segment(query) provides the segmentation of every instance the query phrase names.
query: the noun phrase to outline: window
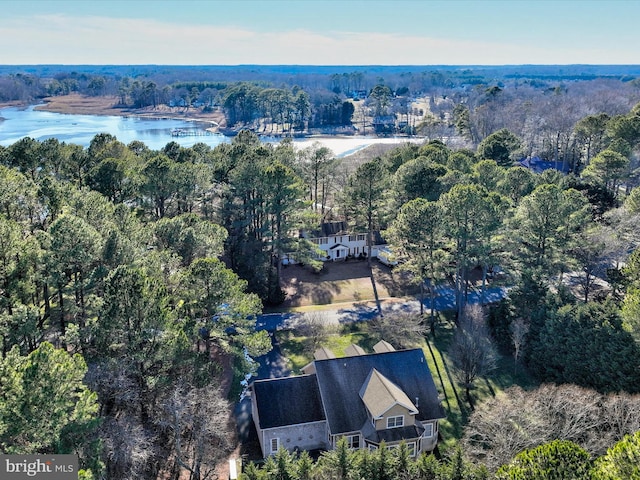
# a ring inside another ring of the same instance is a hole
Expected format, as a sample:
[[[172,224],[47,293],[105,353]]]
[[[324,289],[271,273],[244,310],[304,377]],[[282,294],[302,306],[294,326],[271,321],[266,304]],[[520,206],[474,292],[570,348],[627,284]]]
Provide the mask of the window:
[[[349,237],[348,238],[350,242],[354,242],[357,241],[357,236],[355,235],[349,235]]]
[[[347,444],[350,449],[359,449],[360,447],[360,437],[361,436],[357,435],[346,436],[347,440]]]
[[[433,424],[431,423],[426,423],[425,425],[424,423],[425,430],[423,434],[424,438],[428,438],[433,436]]]
[[[340,258],[341,256],[341,252],[340,250],[336,250],[336,258]]]
[[[271,453],[274,454],[278,451],[280,443],[279,440],[279,438],[272,438],[271,441]]]
[[[387,428],[391,428],[402,427],[404,424],[404,416],[396,416],[392,417],[387,418]]]
[[[324,238],[320,238],[318,243],[321,244],[327,244],[328,242],[328,240],[325,236]]]
[[[358,234],[357,237],[358,241],[364,241],[366,239],[366,235],[364,234]]]
[[[407,443],[407,448],[409,455],[409,456],[414,457],[416,456],[416,443],[414,442],[409,442],[411,443]]]

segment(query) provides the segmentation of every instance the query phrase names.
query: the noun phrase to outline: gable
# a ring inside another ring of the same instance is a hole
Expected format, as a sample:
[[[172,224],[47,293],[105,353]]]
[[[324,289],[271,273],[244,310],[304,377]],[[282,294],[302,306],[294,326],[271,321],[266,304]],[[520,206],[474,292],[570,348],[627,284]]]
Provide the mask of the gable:
[[[333,351],[323,346],[322,346],[314,351],[314,359],[316,360],[320,360],[336,358],[336,356]]]
[[[316,375],[300,376],[266,380],[258,380],[253,383],[253,400],[256,404],[260,428],[265,429],[321,421],[326,420],[320,397]]]
[[[374,352],[379,353],[395,351],[395,348],[389,343],[384,340],[381,340],[373,346],[373,348]]]
[[[384,414],[397,405],[401,406],[411,414],[417,413],[417,409],[404,392],[396,385],[373,368],[361,388],[359,394],[367,409],[373,418],[377,419],[381,418]]]
[[[335,359],[319,360],[315,362],[318,385],[328,424],[332,434],[359,431],[368,419],[368,411],[360,396],[360,390],[373,368],[396,385],[414,403],[417,410],[417,419],[422,420],[445,418],[445,413],[438,397],[438,393],[423,353],[420,349],[414,349],[348,357]]]
[[[345,356],[350,357],[350,356],[365,355],[367,354],[365,350],[361,347],[360,346],[355,344],[350,344],[344,351]]]

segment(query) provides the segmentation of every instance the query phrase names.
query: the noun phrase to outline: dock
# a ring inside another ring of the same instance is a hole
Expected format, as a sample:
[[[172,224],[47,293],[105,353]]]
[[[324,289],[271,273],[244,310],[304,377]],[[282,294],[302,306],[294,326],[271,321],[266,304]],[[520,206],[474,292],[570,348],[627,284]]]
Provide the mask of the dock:
[[[171,135],[175,137],[181,137],[202,136],[209,136],[215,134],[207,130],[195,129],[171,129]]]

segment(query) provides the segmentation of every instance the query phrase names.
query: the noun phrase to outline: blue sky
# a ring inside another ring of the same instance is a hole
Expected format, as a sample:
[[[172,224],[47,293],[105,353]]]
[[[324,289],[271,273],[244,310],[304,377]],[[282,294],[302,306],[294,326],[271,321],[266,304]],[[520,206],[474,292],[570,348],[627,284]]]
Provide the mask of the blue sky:
[[[0,0],[0,35],[4,45],[0,52],[0,64],[114,64],[235,65],[240,64],[395,65],[606,64],[640,64],[640,0],[452,0],[448,1],[428,0],[183,0]]]

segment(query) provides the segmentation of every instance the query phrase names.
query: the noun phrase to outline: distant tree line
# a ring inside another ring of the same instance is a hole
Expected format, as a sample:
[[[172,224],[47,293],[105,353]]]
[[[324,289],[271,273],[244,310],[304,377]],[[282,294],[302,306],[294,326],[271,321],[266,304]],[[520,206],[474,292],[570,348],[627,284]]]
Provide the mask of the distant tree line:
[[[288,133],[306,128],[336,128],[354,125],[366,128],[365,118],[356,118],[358,102],[366,106],[369,127],[380,133],[408,132],[451,141],[454,137],[458,147],[475,148],[490,135],[505,128],[522,140],[518,155],[539,157],[560,162],[567,168],[578,170],[590,161],[608,130],[616,130],[621,141],[613,150],[624,150],[629,142],[629,125],[619,123],[619,118],[640,100],[640,82],[632,69],[616,75],[604,67],[587,74],[555,71],[552,67],[521,67],[514,72],[510,67],[464,69],[415,67],[343,68],[332,71],[327,67],[299,67],[304,75],[292,67],[279,69],[274,67],[239,68],[233,71],[220,67],[169,67],[154,70],[142,67],[108,67],[58,69],[34,67],[22,73],[10,73],[0,76],[0,101],[18,101],[33,103],[46,96],[78,93],[86,95],[116,97],[118,105],[139,108],[167,105],[204,109],[222,107],[229,125],[271,129],[275,126]],[[412,101],[419,98],[428,100],[428,110],[421,108],[421,122],[408,124]],[[383,118],[386,114],[397,118],[396,130],[387,130]]]

